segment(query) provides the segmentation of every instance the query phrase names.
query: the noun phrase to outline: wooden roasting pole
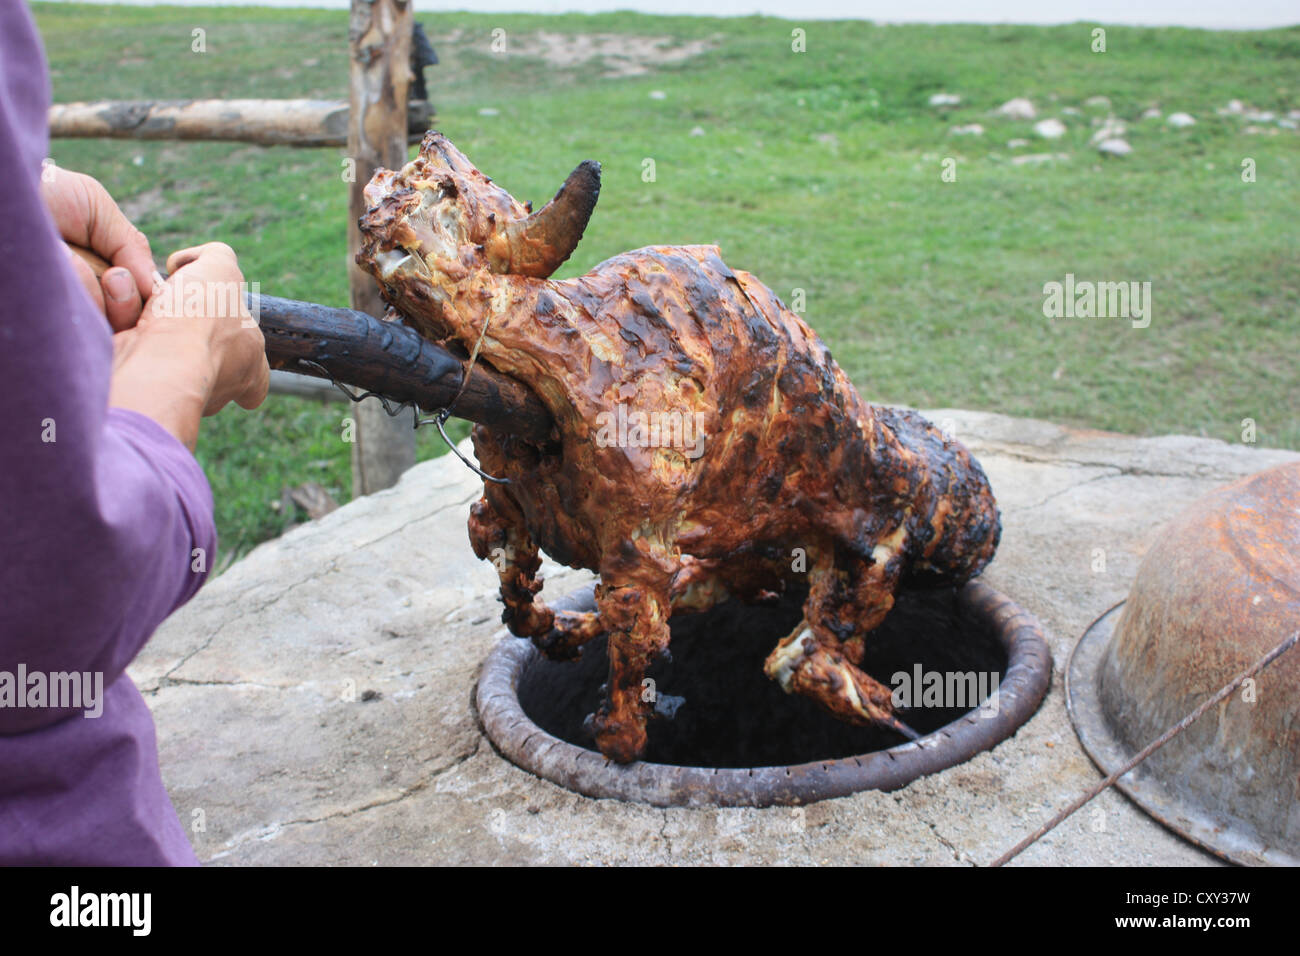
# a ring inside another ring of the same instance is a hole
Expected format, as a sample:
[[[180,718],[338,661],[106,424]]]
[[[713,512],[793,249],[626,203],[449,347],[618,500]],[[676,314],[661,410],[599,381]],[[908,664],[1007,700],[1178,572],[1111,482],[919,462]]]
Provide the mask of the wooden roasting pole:
[[[350,97],[348,155],[355,165],[349,205],[348,262],[352,307],[379,318],[385,309],[376,283],[355,264],[355,256],[362,242],[356,222],[367,209],[362,190],[378,167],[399,168],[407,161],[407,110],[413,13],[409,0],[351,0],[350,41]],[[415,461],[415,436],[410,416],[389,417],[377,400],[368,400],[355,407],[356,423],[352,462],[354,496],[368,494],[392,486]]]
[[[411,402],[427,412],[447,410],[456,416],[535,441],[549,441],[554,427],[549,412],[538,397],[520,382],[497,372],[484,362],[470,363],[423,337],[403,323],[378,319],[364,312],[260,294],[248,293],[247,305],[262,330],[274,384],[277,374],[295,383],[293,393],[319,399],[324,394],[345,401],[358,388],[398,403]],[[69,243],[67,247],[84,261],[98,278],[112,266],[92,250]],[[350,386],[348,395],[326,379]]]
[[[399,322],[384,322],[357,310],[333,308],[260,294],[248,298],[265,337],[267,355],[272,368],[293,369],[295,380],[311,382],[307,374],[332,378],[355,389],[375,392],[395,402],[414,402],[428,413],[447,408],[456,416],[535,441],[547,441],[552,431],[552,419],[539,398],[521,383],[492,369],[486,362],[468,363]],[[401,419],[409,425],[409,414]],[[368,399],[363,406],[377,403]]]

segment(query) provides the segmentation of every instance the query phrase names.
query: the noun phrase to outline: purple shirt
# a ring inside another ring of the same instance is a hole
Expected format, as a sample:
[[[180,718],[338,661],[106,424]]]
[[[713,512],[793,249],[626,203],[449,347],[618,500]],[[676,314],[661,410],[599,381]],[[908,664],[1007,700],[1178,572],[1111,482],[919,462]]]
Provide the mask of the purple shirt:
[[[77,280],[38,191],[43,160],[48,151],[47,118],[50,90],[43,49],[25,3],[0,0],[0,378],[6,393],[0,417],[0,810],[0,864],[194,864],[198,863],[161,780],[152,715],[124,669],[163,620],[197,591],[206,575],[192,570],[192,549],[203,549],[202,568],[216,555],[211,491],[194,455],[158,424],[141,414],[106,407],[112,350],[110,329]],[[5,703],[5,674],[13,692],[21,668],[28,676],[26,703],[37,703],[30,674],[102,674],[102,715],[90,718],[84,711]]]

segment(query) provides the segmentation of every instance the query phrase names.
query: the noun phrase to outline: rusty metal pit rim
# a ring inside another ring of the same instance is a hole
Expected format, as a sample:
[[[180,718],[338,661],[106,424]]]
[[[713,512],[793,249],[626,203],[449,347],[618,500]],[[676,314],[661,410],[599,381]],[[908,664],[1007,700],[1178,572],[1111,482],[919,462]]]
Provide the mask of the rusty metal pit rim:
[[[1242,865],[1299,866],[1300,857],[1264,842],[1249,826],[1173,796],[1142,763],[1115,784],[1133,803],[1163,826],[1223,860]],[[1100,703],[1098,682],[1103,660],[1126,602],[1120,602],[1094,620],[1072,651],[1065,677],[1066,707],[1076,734],[1091,760],[1103,774],[1110,775],[1138,752],[1121,741],[1113,730]]]
[[[852,757],[780,767],[732,768],[691,767],[642,762],[620,765],[595,752],[560,739],[539,727],[522,709],[517,693],[520,678],[541,655],[530,642],[504,632],[486,660],[474,698],[486,735],[500,754],[514,764],[561,787],[594,798],[610,798],[662,807],[756,807],[801,805],[863,791],[897,789],[918,778],[959,764],[1007,739],[1034,714],[1050,688],[1052,659],[1039,622],[1014,602],[981,581],[973,581],[958,594],[962,609],[988,623],[1007,655],[1007,668],[996,692],[999,698],[995,716],[973,711],[915,742]],[[585,587],[554,603],[554,607],[578,610],[594,607],[591,589]]]

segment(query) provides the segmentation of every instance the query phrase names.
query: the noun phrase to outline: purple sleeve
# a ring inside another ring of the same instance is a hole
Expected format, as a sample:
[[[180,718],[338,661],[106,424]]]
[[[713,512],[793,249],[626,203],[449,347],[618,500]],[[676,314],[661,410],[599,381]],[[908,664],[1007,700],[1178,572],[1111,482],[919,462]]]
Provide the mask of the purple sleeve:
[[[194,456],[161,426],[141,414],[106,407],[112,350],[110,329],[77,280],[39,193],[41,165],[47,149],[48,80],[42,50],[24,4],[0,0],[0,247],[0,376],[6,394],[0,429],[0,670],[102,672],[106,686],[116,679],[162,620],[197,591],[216,549],[211,491]],[[0,708],[0,734],[20,733],[63,719],[66,711]]]

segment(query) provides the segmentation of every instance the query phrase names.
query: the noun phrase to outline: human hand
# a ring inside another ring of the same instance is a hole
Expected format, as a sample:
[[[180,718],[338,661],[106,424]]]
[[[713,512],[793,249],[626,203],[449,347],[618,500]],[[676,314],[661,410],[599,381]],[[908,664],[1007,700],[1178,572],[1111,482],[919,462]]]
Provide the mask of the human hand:
[[[155,285],[141,321],[151,326],[160,320],[193,322],[196,318],[206,326],[207,345],[215,367],[215,376],[203,415],[213,415],[232,400],[246,409],[256,408],[265,399],[269,384],[269,368],[265,353],[265,342],[260,328],[246,307],[244,277],[231,247],[220,241],[175,251],[167,260],[168,277],[162,285]],[[203,288],[203,315],[196,317],[189,315],[195,284]]]
[[[66,243],[88,249],[112,266],[99,277],[81,257],[70,255],[73,267],[87,292],[103,313],[115,332],[133,327],[140,316],[143,301],[149,296],[156,273],[148,239],[130,223],[102,185],[92,177],[50,164],[45,167],[41,179],[41,192],[57,228]]]
[[[214,414],[231,401],[252,409],[265,399],[270,377],[261,330],[248,312],[243,299],[243,277],[233,251],[224,243],[210,243],[174,253],[167,262],[172,275],[156,285],[135,326],[114,335],[114,367],[110,392],[110,405],[130,408],[152,417],[193,449],[201,416]]]

